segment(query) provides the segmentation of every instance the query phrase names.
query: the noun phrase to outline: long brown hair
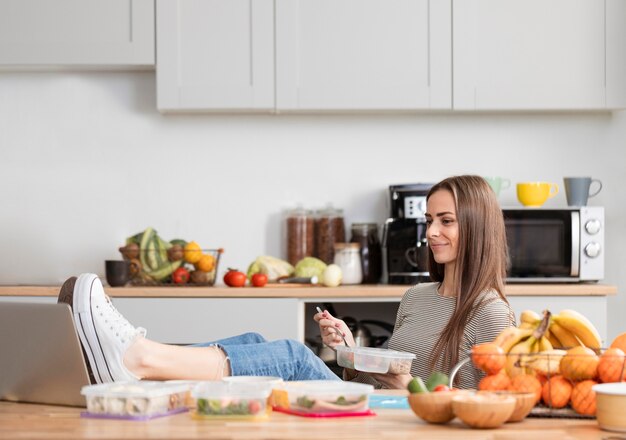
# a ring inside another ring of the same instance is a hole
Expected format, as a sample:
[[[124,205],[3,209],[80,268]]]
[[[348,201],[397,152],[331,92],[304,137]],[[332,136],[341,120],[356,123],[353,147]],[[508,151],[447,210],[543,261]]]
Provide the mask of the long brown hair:
[[[443,356],[443,367],[449,369],[458,362],[460,349],[466,324],[481,305],[488,301],[481,298],[486,291],[494,291],[507,303],[504,290],[508,254],[503,214],[493,191],[486,181],[480,176],[465,175],[450,177],[438,183],[431,188],[427,196],[427,201],[434,192],[443,190],[451,193],[454,199],[459,230],[459,241],[452,287],[457,294],[455,309],[450,319],[442,331],[431,355],[430,365],[433,370],[438,360]],[[429,247],[429,268],[430,276],[433,281],[440,282],[444,281],[444,265],[436,262]]]

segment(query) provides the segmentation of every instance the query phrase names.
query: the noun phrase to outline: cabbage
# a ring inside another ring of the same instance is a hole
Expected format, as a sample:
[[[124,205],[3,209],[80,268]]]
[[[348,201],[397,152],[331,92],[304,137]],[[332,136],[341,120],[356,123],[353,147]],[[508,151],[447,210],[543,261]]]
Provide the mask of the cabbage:
[[[323,261],[313,257],[305,257],[296,264],[295,269],[295,277],[304,277],[308,278],[316,276],[320,280],[323,272],[327,266]]]
[[[270,256],[260,256],[248,267],[247,274],[249,280],[256,273],[262,273],[268,276],[268,281],[275,281],[279,278],[292,276],[295,268],[286,261]]]

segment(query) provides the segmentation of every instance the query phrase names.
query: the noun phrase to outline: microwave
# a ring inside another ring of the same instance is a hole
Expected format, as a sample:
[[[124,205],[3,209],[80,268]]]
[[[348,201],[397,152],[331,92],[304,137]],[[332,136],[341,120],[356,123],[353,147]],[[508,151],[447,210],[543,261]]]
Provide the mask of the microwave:
[[[507,276],[507,282],[541,283],[560,282],[594,282],[604,279],[604,208],[583,206],[558,209],[530,208],[503,208],[504,219],[509,253]]]

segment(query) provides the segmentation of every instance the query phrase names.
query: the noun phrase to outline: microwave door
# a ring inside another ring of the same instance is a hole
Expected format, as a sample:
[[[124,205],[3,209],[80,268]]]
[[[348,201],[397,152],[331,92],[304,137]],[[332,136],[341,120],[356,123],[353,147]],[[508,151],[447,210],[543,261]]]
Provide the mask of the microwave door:
[[[572,241],[571,258],[571,269],[570,276],[577,279],[580,275],[580,270],[579,261],[581,241],[580,220],[580,212],[576,211],[572,211],[571,214]]]

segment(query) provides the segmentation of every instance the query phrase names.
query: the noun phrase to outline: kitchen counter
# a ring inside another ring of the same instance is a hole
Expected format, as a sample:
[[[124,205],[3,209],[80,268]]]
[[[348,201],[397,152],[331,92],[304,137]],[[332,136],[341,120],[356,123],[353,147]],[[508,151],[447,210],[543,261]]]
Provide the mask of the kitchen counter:
[[[207,342],[251,331],[260,333],[268,339],[294,339],[301,342],[318,336],[319,330],[311,318],[315,313],[315,307],[332,302],[338,316],[352,316],[358,319],[373,319],[390,323],[394,323],[399,302],[409,285],[356,285],[333,288],[305,285],[279,284],[261,288],[197,287],[105,287],[106,292],[113,298],[116,306],[132,323],[149,329],[149,338],[162,342],[182,344]],[[510,284],[506,286],[508,299],[517,317],[523,310],[530,309],[539,312],[548,309],[554,312],[569,308],[581,311],[595,324],[604,341],[607,334],[607,298],[617,293],[616,285],[594,284]],[[59,286],[0,286],[0,301],[33,301],[54,302],[58,294]]]
[[[215,421],[196,421],[187,413],[140,422],[81,418],[79,413],[84,409],[67,407],[0,402],[0,439],[16,439],[33,438],[42,439],[97,438],[116,439],[257,439],[291,439],[306,440],[335,439],[376,439],[437,438],[470,440],[475,439],[519,439],[523,438],[574,439],[600,439],[611,437],[610,433],[600,430],[595,420],[553,419],[526,418],[523,422],[507,424],[495,430],[477,430],[468,428],[457,419],[445,425],[430,425],[420,420],[409,410],[375,410],[376,416],[366,417],[318,419],[298,417],[273,412],[268,420],[260,422],[219,420]]]
[[[154,298],[186,297],[195,298],[329,298],[333,297],[352,298],[374,297],[379,298],[401,298],[404,293],[410,286],[404,285],[352,285],[333,288],[287,284],[269,285],[262,288],[245,287],[241,288],[231,288],[222,286],[208,287],[197,287],[193,286],[177,287],[105,287],[106,293],[112,297],[129,298],[147,297]],[[610,285],[593,283],[585,284],[573,284],[507,284],[506,289],[506,296],[602,296],[615,295],[618,287]],[[0,296],[58,296],[59,286],[0,286]]]

